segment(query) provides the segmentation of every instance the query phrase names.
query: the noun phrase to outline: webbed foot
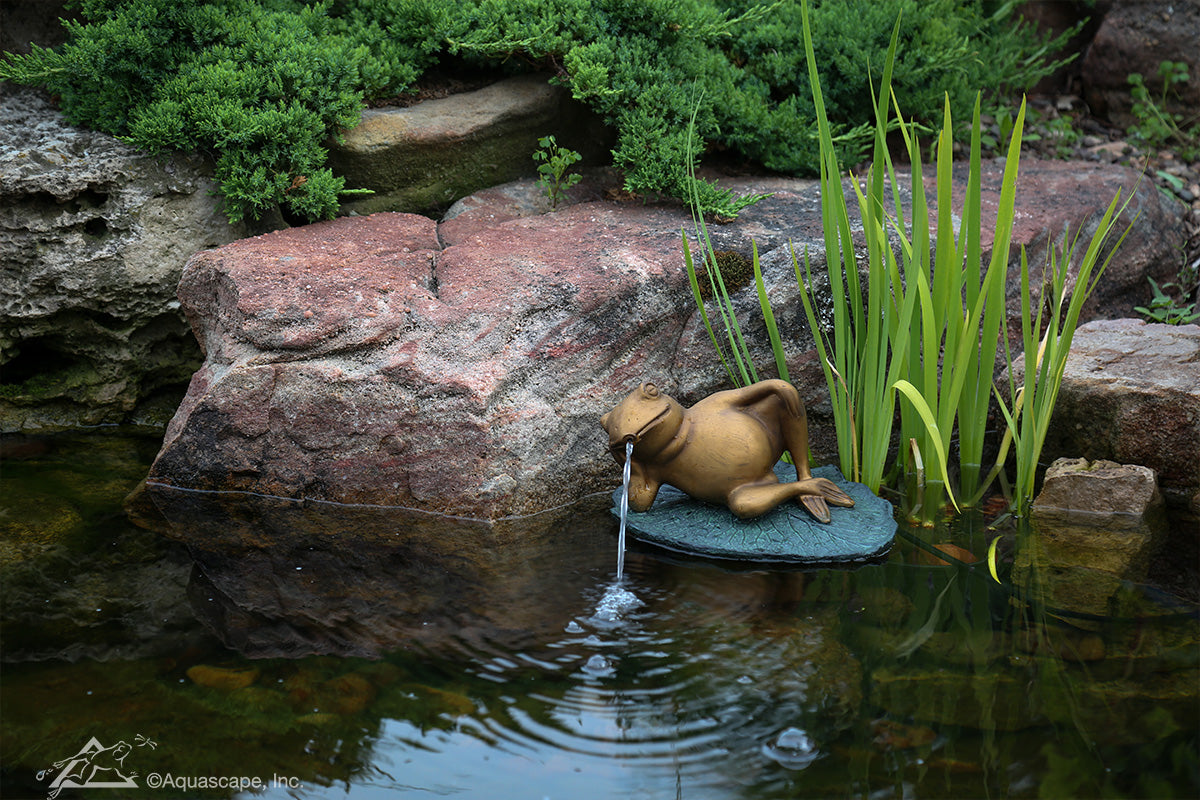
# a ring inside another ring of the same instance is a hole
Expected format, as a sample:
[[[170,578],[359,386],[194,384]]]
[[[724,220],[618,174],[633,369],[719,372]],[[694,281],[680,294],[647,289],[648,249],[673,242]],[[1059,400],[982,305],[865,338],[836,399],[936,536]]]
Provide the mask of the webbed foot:
[[[799,498],[802,504],[820,523],[828,523],[832,520],[829,508],[824,498],[819,495],[803,495]]]
[[[810,478],[801,482],[804,487],[799,498],[802,504],[819,522],[829,523],[831,519],[829,508],[830,504],[841,507],[854,507],[855,501],[831,480],[823,478]]]

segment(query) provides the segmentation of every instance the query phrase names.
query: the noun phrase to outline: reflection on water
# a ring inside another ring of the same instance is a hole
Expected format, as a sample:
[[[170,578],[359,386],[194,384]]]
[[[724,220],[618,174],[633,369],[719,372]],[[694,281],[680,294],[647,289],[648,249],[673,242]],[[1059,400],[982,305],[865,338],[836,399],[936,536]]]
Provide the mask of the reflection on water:
[[[736,571],[633,548],[616,582],[616,527],[603,500],[492,526],[400,511],[149,488],[135,507],[140,520],[158,525],[164,538],[131,526],[118,511],[154,449],[114,435],[61,438],[6,461],[3,477],[3,680],[0,686],[0,773],[4,798],[49,795],[38,774],[79,751],[89,738],[133,745],[125,763],[139,774],[137,797],[195,796],[584,798],[1194,796],[1200,788],[1197,748],[1197,624],[1188,607],[1133,585],[1118,587],[1113,616],[1073,615],[1051,591],[1045,604],[1026,595],[1036,582],[1015,537],[1008,558],[1022,574],[1021,600],[968,557],[983,554],[992,532],[968,528],[955,533],[958,556],[931,563],[928,543],[901,541],[888,562],[852,570]],[[259,778],[262,790],[148,788],[149,775]]]

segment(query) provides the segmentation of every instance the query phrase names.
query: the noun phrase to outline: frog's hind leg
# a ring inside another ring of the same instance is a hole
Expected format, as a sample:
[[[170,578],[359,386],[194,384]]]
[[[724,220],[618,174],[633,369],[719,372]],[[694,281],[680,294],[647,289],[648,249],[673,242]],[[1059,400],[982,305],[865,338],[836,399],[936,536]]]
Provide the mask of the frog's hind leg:
[[[791,455],[796,469],[797,481],[781,485],[791,487],[788,498],[797,498],[816,519],[826,523],[830,521],[829,504],[844,507],[854,507],[854,500],[838,486],[828,479],[812,477],[808,456],[808,435],[805,409],[797,391],[791,384],[783,381],[765,382],[783,407],[779,412],[780,431],[785,447]]]
[[[764,483],[747,484],[737,487],[730,492],[726,499],[726,503],[736,516],[742,519],[749,519],[760,516],[794,496],[793,483],[763,482]]]
[[[762,515],[788,500],[796,499],[820,522],[828,524],[831,520],[829,504],[848,507],[853,506],[855,502],[832,482],[826,479],[810,477],[806,480],[781,483],[760,483],[743,485],[734,489],[727,497],[727,505],[739,518],[748,519]]]
[[[768,436],[791,454],[797,472],[797,481],[775,484],[773,473],[767,481],[741,486],[731,492],[726,502],[738,517],[748,518],[762,514],[784,501],[796,498],[821,522],[830,522],[829,506],[854,507],[854,500],[831,480],[812,477],[808,457],[808,437],[806,413],[798,392],[790,383],[780,380],[766,380],[729,393],[738,405],[753,407],[753,412],[764,424]]]

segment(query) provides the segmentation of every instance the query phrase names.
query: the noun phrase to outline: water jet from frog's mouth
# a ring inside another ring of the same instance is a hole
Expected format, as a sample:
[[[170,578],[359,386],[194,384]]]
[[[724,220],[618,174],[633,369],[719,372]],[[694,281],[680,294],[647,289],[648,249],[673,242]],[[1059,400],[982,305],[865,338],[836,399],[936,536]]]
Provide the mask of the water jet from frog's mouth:
[[[631,464],[634,442],[632,436],[625,441],[625,458],[623,468],[623,487],[619,507],[620,522],[619,527],[616,579],[606,590],[597,607],[593,618],[607,622],[615,622],[621,620],[624,613],[642,605],[642,603],[634,594],[623,587],[629,493],[631,478]]]
[[[619,585],[623,579],[625,550],[626,546],[626,535],[631,475],[631,463],[634,444],[633,438],[626,441],[625,458],[623,466],[623,489],[619,509],[619,519],[618,554],[616,578],[616,583]]]

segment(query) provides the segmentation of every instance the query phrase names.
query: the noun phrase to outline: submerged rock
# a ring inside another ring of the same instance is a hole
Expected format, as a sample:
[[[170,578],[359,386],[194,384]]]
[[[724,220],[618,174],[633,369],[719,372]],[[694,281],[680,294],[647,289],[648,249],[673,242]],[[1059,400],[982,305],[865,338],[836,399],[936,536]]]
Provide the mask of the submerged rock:
[[[1083,671],[1049,670],[1022,675],[1014,670],[954,671],[942,668],[926,669],[879,667],[870,674],[870,701],[895,717],[911,717],[914,721],[999,731],[1015,731],[1051,723],[1081,726],[1094,740],[1106,744],[1125,744],[1158,739],[1164,727],[1169,730],[1194,724],[1195,671],[1186,669],[1133,679],[1121,678],[1108,681],[1087,681]]]
[[[398,648],[417,645],[436,649],[481,629],[498,641],[561,629],[564,611],[582,603],[577,583],[545,579],[546,574],[586,567],[578,550],[593,536],[609,546],[595,549],[607,564],[611,557],[611,530],[599,508],[575,517],[578,508],[493,525],[400,509],[308,502],[233,493],[184,492],[151,485],[143,495],[161,511],[160,530],[167,538],[187,542],[195,564],[186,590],[194,615],[226,645],[251,658],[298,657],[315,653],[376,658]],[[569,566],[557,561],[562,531],[570,529],[576,546]]]
[[[253,668],[229,668],[199,664],[186,670],[187,677],[195,684],[209,688],[225,691],[231,691],[251,686],[259,678],[260,670]]]
[[[1089,462],[1085,459],[1058,459],[1046,472],[1044,487],[1031,508],[1037,535],[1029,537],[1018,551],[1014,565],[1013,582],[1027,587],[1050,606],[1099,618],[1110,614],[1122,588],[1128,583],[1146,580],[1151,558],[1166,534],[1164,504],[1158,491],[1153,470],[1105,461]],[[1076,621],[1082,627],[1096,627],[1098,619]]]
[[[156,441],[94,432],[87,435],[63,434],[18,440],[19,447],[3,447],[3,479],[0,483],[0,612],[0,662],[92,659],[110,661],[161,655],[184,646],[201,634],[191,615],[185,592],[190,566],[184,549],[130,524],[119,515],[120,502],[145,472]]]

